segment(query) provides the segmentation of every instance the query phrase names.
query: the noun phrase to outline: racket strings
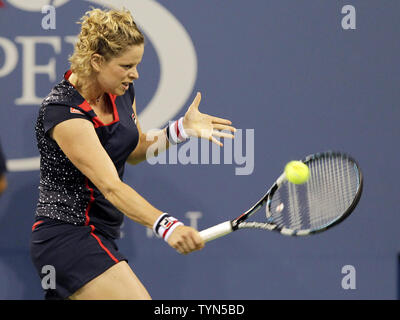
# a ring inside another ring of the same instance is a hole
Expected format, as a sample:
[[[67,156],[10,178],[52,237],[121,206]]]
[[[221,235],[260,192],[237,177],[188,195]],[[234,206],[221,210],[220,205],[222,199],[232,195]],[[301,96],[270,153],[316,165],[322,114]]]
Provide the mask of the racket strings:
[[[267,219],[280,227],[295,230],[315,230],[320,229],[336,220],[344,214],[351,205],[359,188],[359,177],[357,168],[354,163],[346,158],[340,157],[324,157],[326,158],[315,159],[307,163],[310,170],[310,178],[305,184],[297,185],[285,181],[275,192],[272,196],[269,208],[267,206]]]

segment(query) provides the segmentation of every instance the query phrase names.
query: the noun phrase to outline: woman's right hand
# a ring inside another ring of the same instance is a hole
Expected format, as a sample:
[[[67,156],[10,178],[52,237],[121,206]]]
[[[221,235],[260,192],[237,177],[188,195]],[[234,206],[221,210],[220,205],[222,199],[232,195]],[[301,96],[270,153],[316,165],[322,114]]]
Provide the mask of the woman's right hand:
[[[182,254],[187,254],[192,252],[203,248],[205,244],[204,240],[201,237],[198,231],[191,227],[182,225],[177,227],[170,236],[168,240],[168,244]]]

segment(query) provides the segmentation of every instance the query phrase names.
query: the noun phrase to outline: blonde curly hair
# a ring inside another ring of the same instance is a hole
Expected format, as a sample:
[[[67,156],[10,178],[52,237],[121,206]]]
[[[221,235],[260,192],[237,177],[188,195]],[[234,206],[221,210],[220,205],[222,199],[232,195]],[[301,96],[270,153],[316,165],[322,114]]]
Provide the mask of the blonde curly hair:
[[[70,68],[72,72],[84,77],[90,77],[93,71],[90,61],[93,54],[99,54],[107,61],[114,57],[121,55],[128,46],[144,44],[144,37],[142,33],[138,28],[129,11],[125,9],[119,10],[109,10],[93,9],[86,12],[84,16],[80,19],[81,29],[73,54],[69,59],[71,66]]]

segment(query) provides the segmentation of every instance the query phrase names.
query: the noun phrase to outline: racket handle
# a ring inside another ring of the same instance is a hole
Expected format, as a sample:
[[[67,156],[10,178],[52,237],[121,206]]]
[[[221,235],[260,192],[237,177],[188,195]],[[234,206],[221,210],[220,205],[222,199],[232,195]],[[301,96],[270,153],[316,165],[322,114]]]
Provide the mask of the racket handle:
[[[227,221],[225,222],[224,222],[214,226],[201,231],[200,235],[206,243],[207,242],[223,236],[232,232],[233,231],[231,221]]]

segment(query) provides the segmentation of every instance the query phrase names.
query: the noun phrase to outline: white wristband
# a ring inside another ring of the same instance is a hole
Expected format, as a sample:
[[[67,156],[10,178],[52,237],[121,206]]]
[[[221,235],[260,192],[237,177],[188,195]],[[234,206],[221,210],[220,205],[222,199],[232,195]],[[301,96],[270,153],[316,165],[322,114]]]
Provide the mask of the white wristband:
[[[181,143],[187,140],[189,137],[185,131],[183,125],[183,117],[180,118],[180,119],[173,121],[172,120],[166,130],[167,132],[167,137],[170,143],[175,145],[176,144]]]
[[[183,223],[166,213],[164,213],[157,219],[153,226],[153,231],[156,236],[160,238],[163,238],[167,242],[169,238],[171,234],[172,234],[176,227],[177,227],[184,224]]]

